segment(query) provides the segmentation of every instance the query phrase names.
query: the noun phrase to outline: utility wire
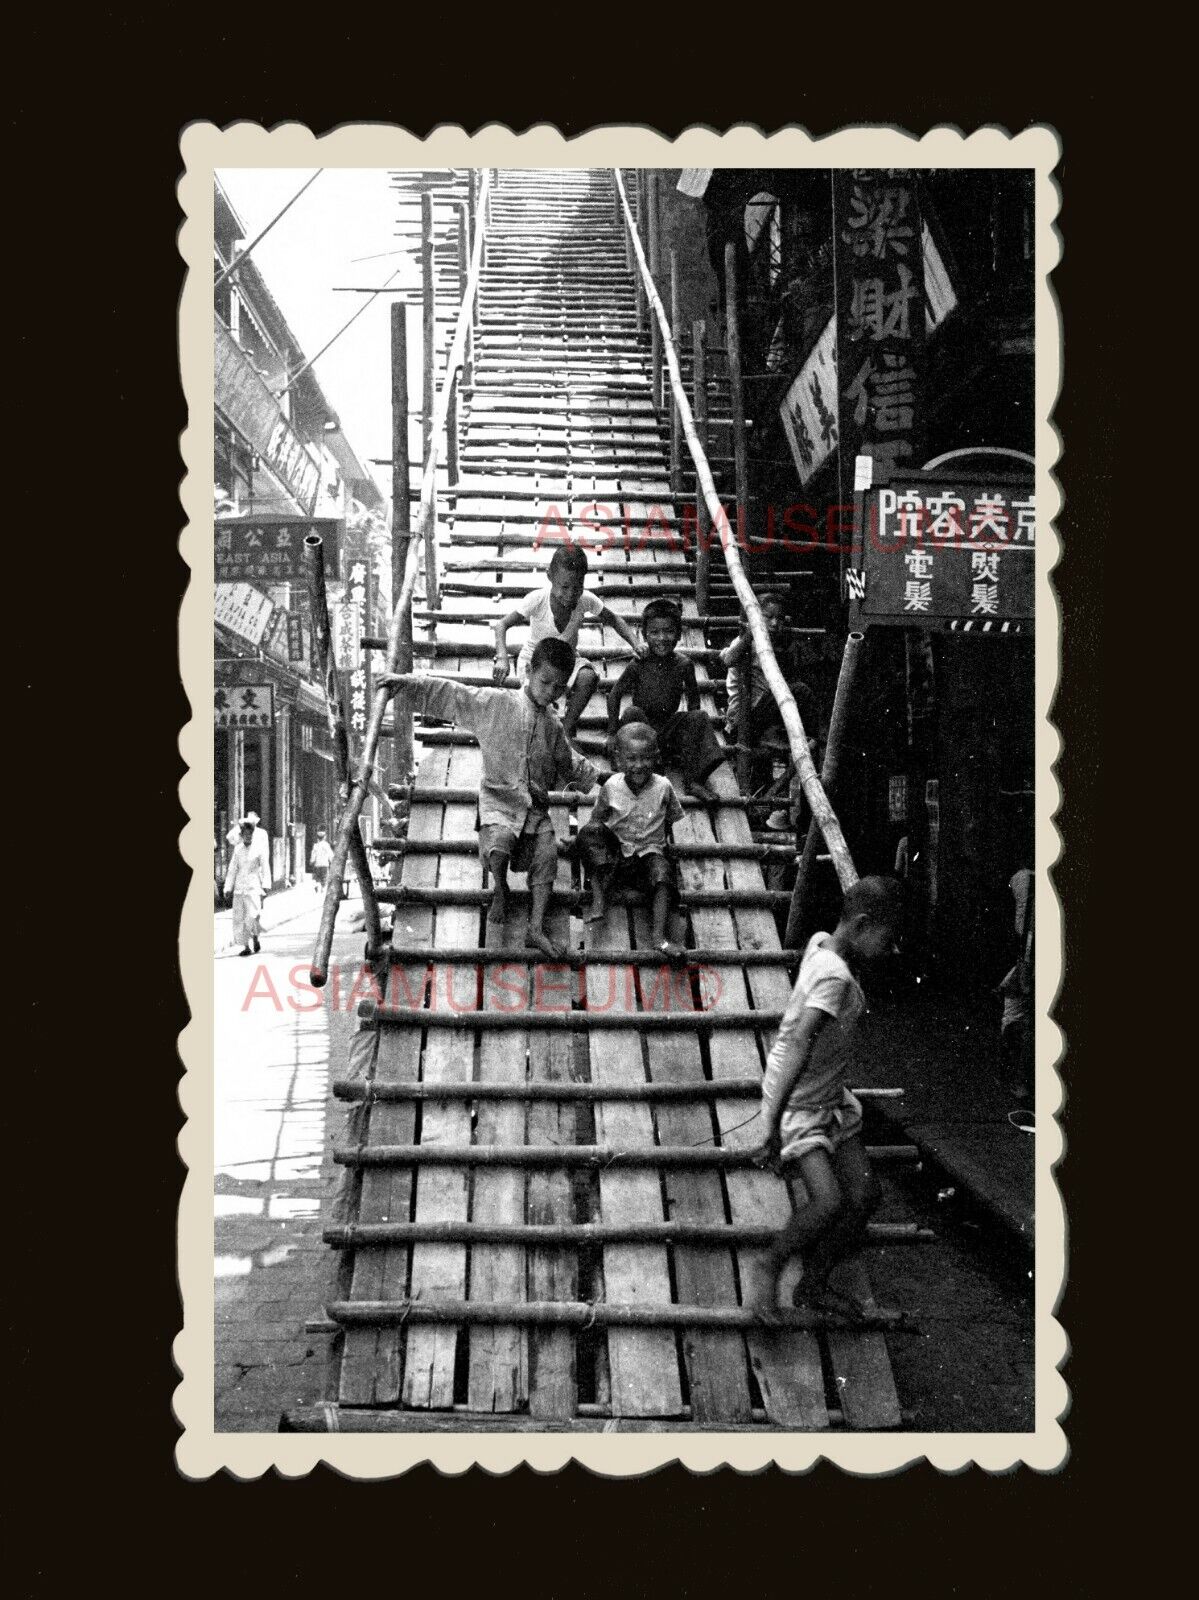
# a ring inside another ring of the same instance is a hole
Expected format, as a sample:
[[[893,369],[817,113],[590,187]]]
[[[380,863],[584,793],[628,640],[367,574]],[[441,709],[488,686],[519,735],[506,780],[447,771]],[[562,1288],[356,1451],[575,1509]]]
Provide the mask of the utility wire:
[[[316,354],[306,360],[288,379],[284,386],[276,392],[276,399],[281,398],[294,384],[336,341],[405,268],[402,264],[385,282],[369,296],[347,321],[327,342]]]
[[[317,169],[301,188],[283,207],[276,215],[261,231],[246,249],[241,252],[227,267],[220,272],[214,281],[214,290],[243,265],[257,245],[319,176],[324,169]]]

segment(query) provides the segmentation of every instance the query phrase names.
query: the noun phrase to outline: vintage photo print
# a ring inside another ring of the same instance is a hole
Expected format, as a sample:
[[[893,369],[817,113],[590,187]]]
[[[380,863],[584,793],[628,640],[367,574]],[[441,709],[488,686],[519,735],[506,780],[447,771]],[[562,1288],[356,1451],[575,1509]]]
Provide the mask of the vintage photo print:
[[[188,409],[181,658],[192,717],[181,733],[190,886],[180,925],[186,997],[177,1411],[182,1473],[391,1475],[419,1462],[639,1474],[661,1465],[803,1468],[822,1458],[867,1474],[907,1465],[1057,1468],[1065,1458],[1064,1216],[1058,1185],[1063,1038],[1048,1012],[1061,974],[1052,698],[1058,677],[1056,403],[1062,333],[1049,279],[1060,255],[1055,133],[851,128],[816,141],[796,130],[529,132],[278,127],[196,125],[182,134],[180,362]]]

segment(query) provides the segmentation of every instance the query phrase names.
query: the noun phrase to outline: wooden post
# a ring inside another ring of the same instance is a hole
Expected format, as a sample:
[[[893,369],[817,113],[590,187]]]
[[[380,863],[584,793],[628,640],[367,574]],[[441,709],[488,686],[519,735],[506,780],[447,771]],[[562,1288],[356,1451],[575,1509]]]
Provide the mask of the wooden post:
[[[447,478],[449,486],[456,486],[459,478],[459,436],[458,413],[458,391],[457,374],[450,374],[446,376],[450,387],[447,415]]]
[[[466,293],[469,271],[470,237],[467,222],[467,211],[464,205],[457,207],[459,275],[459,300],[463,299]],[[464,381],[469,385],[473,384],[474,364],[474,317],[472,308],[472,316],[467,331],[463,369]]]
[[[436,458],[437,446],[433,436],[436,378],[434,247],[433,203],[431,194],[426,190],[421,195],[422,217],[423,361],[422,474]],[[439,609],[436,542],[436,499],[434,495],[429,526],[423,532],[423,551],[425,563],[427,604],[431,611]]]
[[[677,498],[680,492],[681,420],[681,415],[672,391],[670,414],[671,423],[670,446],[670,481],[672,497]],[[670,252],[671,328],[672,341],[677,355],[681,337],[679,282],[677,249],[672,246]]]
[[[477,217],[477,185],[478,173],[472,167],[468,172],[468,188],[467,199],[469,247],[473,247]],[[471,368],[473,373],[473,333],[477,326],[479,311],[479,298],[476,294],[471,307],[471,338],[469,347],[471,352]]]
[[[847,637],[836,690],[821,773],[821,781],[827,792],[835,784],[849,716],[849,710],[864,643],[864,634],[852,631]],[[789,910],[784,943],[789,949],[799,936],[810,896],[811,877],[821,832],[814,818],[809,822],[802,854],[798,867]]]
[[[730,405],[733,430],[735,477],[735,524],[728,535],[742,548],[747,516],[747,462],[735,243],[728,241],[725,248],[727,346],[730,390]],[[747,749],[749,702],[748,647],[743,659],[738,736],[739,750],[737,758],[738,780],[743,790],[747,789],[750,775],[750,757]]]
[[[407,334],[407,306],[401,301],[391,307],[392,446],[392,609],[399,605],[410,544],[411,524],[410,508],[409,409]],[[395,731],[393,745],[399,783],[406,784],[413,780],[415,765],[411,715],[402,715],[403,709],[398,696],[395,705]],[[398,671],[410,672],[413,666],[411,601],[401,624],[401,645]]]
[[[644,173],[642,169],[636,169],[636,205],[634,217],[638,238],[644,250]],[[641,274],[637,273],[635,277],[636,299],[636,328],[639,335],[643,332],[645,323],[646,299]]]
[[[312,533],[304,539],[311,626],[316,649],[318,673],[325,692],[327,723],[333,745],[335,768],[341,802],[344,808],[349,796],[349,746],[342,701],[334,664],[324,568],[323,538]],[[367,937],[372,944],[382,936],[381,920],[365,846],[356,821],[349,838],[349,857],[361,888]],[[329,874],[322,913],[322,926],[327,922],[331,934],[342,892],[341,869]]]
[[[620,201],[620,192],[619,183],[614,183],[614,189],[618,216],[621,220],[625,252],[626,266],[634,276],[634,287],[638,286],[639,274],[635,272],[633,247],[629,228],[624,225],[624,213]],[[618,180],[620,175],[620,169],[616,169]]]
[[[646,179],[647,219],[650,271],[656,288],[660,271],[660,244],[658,224],[658,189],[659,177],[656,172],[649,172]],[[651,391],[654,410],[660,414],[662,407],[662,332],[656,317],[651,317]]]
[[[706,456],[708,445],[708,417],[706,363],[706,322],[698,318],[692,325],[693,391],[694,397],[696,434],[702,453]],[[711,530],[703,487],[697,472],[696,478],[697,544],[696,567],[696,585],[697,607],[700,615],[709,615],[710,543]]]

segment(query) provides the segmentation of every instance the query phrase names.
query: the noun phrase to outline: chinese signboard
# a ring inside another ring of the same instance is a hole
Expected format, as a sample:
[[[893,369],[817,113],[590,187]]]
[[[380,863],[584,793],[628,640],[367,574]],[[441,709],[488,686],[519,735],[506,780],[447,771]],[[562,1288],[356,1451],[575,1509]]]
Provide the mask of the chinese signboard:
[[[982,632],[1030,632],[1034,615],[1035,507],[1032,482],[1004,477],[973,481],[930,479],[914,474],[858,495],[853,560],[846,575],[852,626],[881,623]]]
[[[218,729],[270,729],[273,725],[273,691],[270,685],[247,685],[239,687],[217,686],[214,692],[214,726]]]
[[[370,652],[362,649],[361,638],[373,613],[373,570],[369,558],[348,562],[344,597],[338,610],[335,640],[335,658],[344,697],[347,729],[351,739],[361,741],[365,734],[373,690]]]
[[[835,319],[831,318],[780,407],[780,413],[801,481],[805,486],[836,445],[838,436],[837,421],[838,396],[835,345]]]
[[[219,582],[215,585],[214,620],[257,648],[261,645],[274,608],[270,599],[246,582],[229,583]]]
[[[836,355],[836,318],[831,317],[779,408],[801,483],[806,486],[837,444],[839,413]],[[957,304],[956,294],[927,223],[923,227],[923,265],[926,300],[925,332],[931,332]]]
[[[214,313],[215,337],[215,400],[218,407],[286,487],[306,516],[311,514],[316,504],[320,478],[319,465],[310,455],[268,388],[248,361],[228,328]]]
[[[838,429],[842,462],[851,462],[862,453],[874,457],[876,476],[886,479],[917,465],[921,456],[921,385],[926,318],[922,229],[915,173],[901,169],[838,169],[833,173],[837,367],[839,394]]]
[[[267,519],[234,518],[217,520],[214,529],[216,581],[245,581],[278,585],[306,582],[304,539],[310,533],[321,534],[323,541],[322,554],[327,580],[338,576],[342,524],[337,519]]]

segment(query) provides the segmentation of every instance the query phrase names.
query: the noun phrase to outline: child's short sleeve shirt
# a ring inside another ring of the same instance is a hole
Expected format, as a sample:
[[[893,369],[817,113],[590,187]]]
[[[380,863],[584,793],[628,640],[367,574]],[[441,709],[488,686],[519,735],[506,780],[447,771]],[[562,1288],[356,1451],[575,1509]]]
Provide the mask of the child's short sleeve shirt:
[[[767,1062],[763,1086],[764,1111],[769,1114],[776,1105],[781,1084],[793,1064],[799,1023],[804,1010],[810,1007],[825,1012],[831,1020],[819,1033],[787,1101],[788,1109],[834,1106],[840,1101],[849,1065],[852,1031],[866,1007],[863,992],[843,958],[827,947],[828,933],[816,933],[807,945],[793,992],[782,1019]]]

